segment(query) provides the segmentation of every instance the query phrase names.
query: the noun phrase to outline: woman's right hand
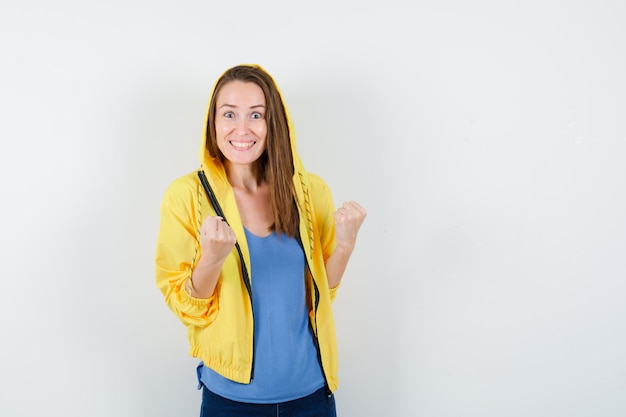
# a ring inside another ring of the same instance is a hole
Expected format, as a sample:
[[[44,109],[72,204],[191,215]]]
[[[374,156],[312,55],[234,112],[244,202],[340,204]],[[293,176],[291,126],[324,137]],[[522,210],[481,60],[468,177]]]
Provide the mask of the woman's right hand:
[[[199,261],[206,265],[222,265],[226,258],[230,253],[235,245],[236,241],[236,237],[234,232],[230,226],[220,216],[207,216],[200,229],[200,243],[202,251],[202,257]]]
[[[220,274],[223,263],[235,245],[236,239],[234,232],[230,227],[221,217],[215,216],[207,216],[200,228],[200,243],[202,255],[192,273],[192,279],[185,285],[189,285],[188,290],[193,297],[200,298],[208,298],[214,293]]]

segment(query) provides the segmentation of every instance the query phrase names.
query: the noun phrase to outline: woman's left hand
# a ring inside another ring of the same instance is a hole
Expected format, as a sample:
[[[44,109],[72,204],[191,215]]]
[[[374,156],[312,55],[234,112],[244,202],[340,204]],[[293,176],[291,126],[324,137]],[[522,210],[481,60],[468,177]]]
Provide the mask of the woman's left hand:
[[[356,243],[356,239],[359,229],[363,223],[367,214],[366,210],[361,205],[354,201],[350,201],[343,204],[334,214],[336,225],[335,236],[338,248],[351,251],[354,249]]]

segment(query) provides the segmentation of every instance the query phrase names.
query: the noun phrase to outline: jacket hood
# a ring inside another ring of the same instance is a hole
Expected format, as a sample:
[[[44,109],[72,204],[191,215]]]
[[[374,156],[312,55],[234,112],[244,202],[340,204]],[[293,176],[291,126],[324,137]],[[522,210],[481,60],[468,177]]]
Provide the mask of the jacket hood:
[[[209,113],[210,109],[210,103],[215,93],[215,89],[220,76],[215,82],[211,91],[205,115],[205,120],[199,155],[201,164],[203,169],[207,170],[213,174],[226,179],[224,168],[219,158],[211,156],[206,146],[207,132],[211,116]],[[295,131],[294,126],[282,93],[274,79],[272,78],[280,96],[288,123],[289,134],[294,164],[294,172],[303,172],[303,165],[297,152],[296,148]],[[241,65],[257,68],[269,74],[264,68],[256,64],[243,64]]]

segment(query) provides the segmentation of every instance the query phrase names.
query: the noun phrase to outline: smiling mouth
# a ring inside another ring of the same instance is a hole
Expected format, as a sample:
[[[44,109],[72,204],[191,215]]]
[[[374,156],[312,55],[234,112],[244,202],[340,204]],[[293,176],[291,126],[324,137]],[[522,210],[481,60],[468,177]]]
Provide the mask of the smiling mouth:
[[[230,143],[235,149],[240,150],[246,150],[251,148],[256,142],[236,142],[230,141]]]

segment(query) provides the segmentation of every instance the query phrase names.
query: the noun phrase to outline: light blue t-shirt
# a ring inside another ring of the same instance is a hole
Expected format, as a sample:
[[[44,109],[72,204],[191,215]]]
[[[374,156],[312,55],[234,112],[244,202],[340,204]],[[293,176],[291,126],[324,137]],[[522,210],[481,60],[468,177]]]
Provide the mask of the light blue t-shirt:
[[[304,275],[305,262],[302,250],[296,239],[274,233],[261,238],[245,230],[250,255],[253,311],[254,323],[254,352],[253,379],[250,384],[241,384],[223,377],[201,363],[198,369],[200,380],[208,389],[221,396],[236,401],[252,403],[269,403],[289,401],[309,395],[325,385],[324,379],[309,324]]]

